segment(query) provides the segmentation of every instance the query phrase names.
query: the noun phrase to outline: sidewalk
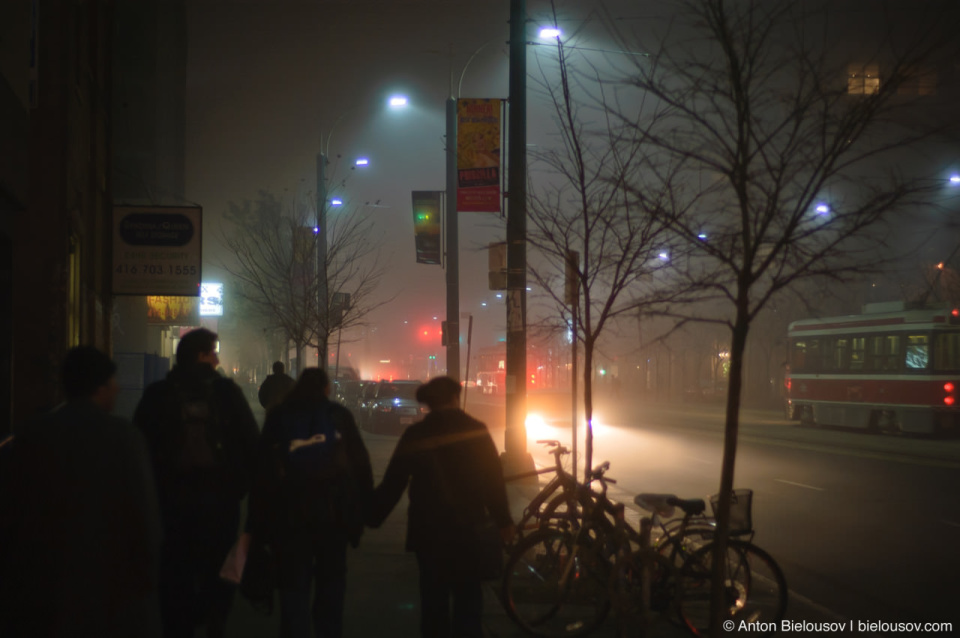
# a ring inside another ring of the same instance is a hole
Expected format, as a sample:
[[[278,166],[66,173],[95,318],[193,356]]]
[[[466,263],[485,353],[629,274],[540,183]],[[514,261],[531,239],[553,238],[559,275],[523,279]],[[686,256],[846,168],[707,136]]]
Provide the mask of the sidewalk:
[[[379,529],[367,529],[358,548],[349,550],[346,600],[344,616],[344,636],[351,637],[417,638],[419,634],[419,616],[418,571],[414,556],[404,550],[408,502],[406,495]],[[279,635],[279,611],[276,607],[270,617],[254,610],[241,596],[237,595],[227,629],[227,638],[272,638]],[[491,582],[484,585],[484,625],[487,638],[517,638],[527,635],[508,618],[499,600],[499,582]],[[372,463],[375,482],[379,484],[398,437],[363,433]],[[537,491],[537,484],[509,483],[508,494],[515,520],[519,520],[523,509]],[[797,601],[791,600],[787,618],[828,619],[833,620]],[[671,638],[690,635],[666,623],[659,623],[650,634],[651,638]],[[603,626],[590,635],[604,638],[618,635],[612,614]],[[628,510],[628,517],[635,526],[639,513],[635,510]]]

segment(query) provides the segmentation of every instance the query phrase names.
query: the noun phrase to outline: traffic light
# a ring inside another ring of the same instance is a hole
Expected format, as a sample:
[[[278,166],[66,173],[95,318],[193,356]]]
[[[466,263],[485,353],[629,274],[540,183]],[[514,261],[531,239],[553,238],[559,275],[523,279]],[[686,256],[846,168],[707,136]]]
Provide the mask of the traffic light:
[[[441,214],[440,197],[441,191],[413,191],[412,195],[416,256],[417,263],[441,265],[441,231],[440,218]]]

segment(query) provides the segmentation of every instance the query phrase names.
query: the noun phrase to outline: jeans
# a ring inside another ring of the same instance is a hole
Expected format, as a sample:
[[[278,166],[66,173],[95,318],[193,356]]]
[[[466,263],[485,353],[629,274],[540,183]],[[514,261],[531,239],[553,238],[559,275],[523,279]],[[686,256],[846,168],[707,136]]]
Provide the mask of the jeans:
[[[280,638],[338,638],[342,635],[342,622],[346,583],[346,562],[347,542],[345,538],[332,538],[309,543],[278,543],[276,549],[278,568],[281,625]],[[313,601],[311,607],[310,596],[311,585],[315,586]],[[311,635],[311,615],[313,622],[313,632]]]
[[[199,494],[195,502],[164,513],[164,539],[161,552],[159,591],[162,618],[165,638],[193,638],[195,625],[205,625],[207,638],[221,638],[233,600],[235,586],[220,580],[219,573],[224,560],[237,537],[240,515],[240,506],[238,500],[214,495]]]
[[[441,576],[437,556],[424,552],[417,552],[420,577],[421,619],[421,635],[425,638],[481,638],[483,634],[482,625],[483,597],[480,581],[457,583],[446,582]]]

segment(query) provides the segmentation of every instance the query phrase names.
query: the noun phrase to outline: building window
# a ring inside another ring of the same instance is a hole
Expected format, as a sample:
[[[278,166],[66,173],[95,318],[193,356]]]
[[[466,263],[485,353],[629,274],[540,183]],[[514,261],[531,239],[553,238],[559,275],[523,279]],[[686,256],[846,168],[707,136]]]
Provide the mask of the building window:
[[[903,70],[904,78],[896,92],[901,95],[918,95],[923,96],[932,95],[936,95],[937,83],[937,74],[935,70],[928,67],[919,66],[907,67]]]
[[[848,68],[848,94],[855,95],[864,95],[875,94],[879,91],[880,83],[878,64],[869,64],[865,65],[857,64],[850,64]]]

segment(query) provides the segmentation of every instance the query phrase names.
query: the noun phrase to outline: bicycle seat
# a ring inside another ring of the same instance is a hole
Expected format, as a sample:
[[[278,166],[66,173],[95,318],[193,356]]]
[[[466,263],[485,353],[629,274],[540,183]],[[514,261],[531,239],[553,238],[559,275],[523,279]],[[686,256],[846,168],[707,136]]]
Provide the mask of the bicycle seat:
[[[674,507],[678,507],[687,514],[692,515],[699,515],[705,511],[706,505],[704,499],[681,499],[671,494],[660,494],[645,493],[634,496],[634,501],[638,506],[648,511],[655,512],[661,516],[666,517],[671,517],[674,513]]]
[[[675,495],[667,494],[642,493],[634,496],[634,503],[643,509],[667,518],[672,517],[674,513],[673,501],[679,500]]]

